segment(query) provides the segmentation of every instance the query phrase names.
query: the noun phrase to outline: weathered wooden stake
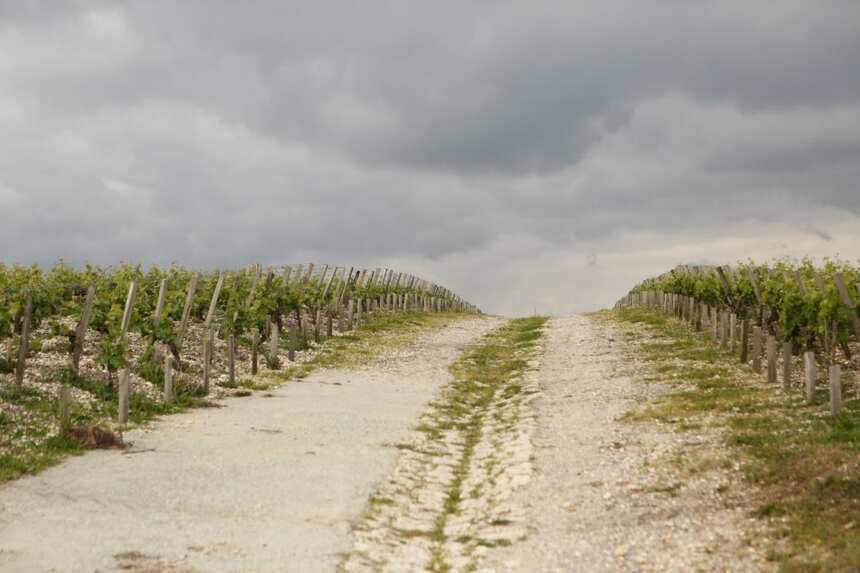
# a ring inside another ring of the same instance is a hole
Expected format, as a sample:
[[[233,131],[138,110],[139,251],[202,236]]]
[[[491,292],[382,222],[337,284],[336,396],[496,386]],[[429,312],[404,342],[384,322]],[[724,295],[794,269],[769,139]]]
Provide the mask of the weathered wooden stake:
[[[127,297],[121,324],[121,330],[120,337],[123,342],[125,340],[129,330],[135,302],[137,290],[137,281],[132,281],[130,285]]]
[[[153,316],[153,323],[154,329],[158,327],[161,321],[165,303],[168,282],[167,278],[163,278],[160,283],[159,291],[155,310]]]
[[[22,325],[22,330],[19,345],[18,359],[16,367],[15,378],[15,384],[17,388],[21,388],[23,384],[27,356],[29,352],[29,338],[31,326],[33,308],[32,299],[32,293],[28,292],[26,296]]]
[[[711,310],[711,327],[713,330],[714,340],[719,340],[720,336],[720,311],[714,306]]]
[[[816,381],[816,366],[815,353],[812,351],[806,351],[804,354],[804,364],[805,386],[806,402],[811,405],[814,401]]]
[[[290,324],[288,328],[288,360],[292,362],[295,361],[296,357],[295,355],[297,347],[297,333],[298,329],[295,324]]]
[[[235,384],[235,365],[236,343],[235,334],[231,332],[228,337],[228,381],[230,385]]]
[[[728,350],[728,313],[724,311],[720,313],[720,346],[722,350]]]
[[[730,349],[733,354],[737,351],[737,316],[734,312],[730,316],[730,335],[731,345]]]
[[[331,312],[326,312],[326,334],[329,338],[333,336],[333,318]]]
[[[767,365],[767,379],[769,384],[777,384],[776,345],[776,338],[772,335],[768,335],[766,343]]]
[[[280,363],[278,355],[280,344],[280,331],[277,322],[272,321],[270,329],[269,352],[269,364],[270,368],[277,369],[280,367]]]
[[[339,332],[345,332],[345,325],[346,319],[345,314],[345,310],[342,305],[343,304],[338,303],[337,308],[337,315],[338,319],[337,324],[337,328]]]
[[[197,288],[199,278],[196,272],[190,279],[183,308],[180,324],[176,336],[176,347],[181,349],[188,323],[190,319],[190,315],[192,308],[194,296]]]
[[[753,359],[752,367],[753,371],[758,374],[761,374],[762,368],[761,357],[762,359],[762,329],[758,326],[753,326],[752,349]]]
[[[792,359],[792,341],[785,341],[783,344],[783,388],[787,393],[791,387]]]
[[[347,319],[346,330],[352,330],[355,314],[355,299],[350,299],[348,303],[347,314]]]
[[[857,339],[860,340],[860,319],[854,309],[854,303],[843,278],[842,273],[834,273],[833,279],[840,297],[841,303],[851,309],[850,317],[851,315],[853,330]]]
[[[254,264],[252,284],[245,304],[246,307],[250,307],[253,303],[255,299],[256,291],[260,279],[262,274],[262,265]]]
[[[829,373],[830,399],[831,413],[834,417],[840,414],[842,407],[841,378],[841,365],[835,364],[830,366]]]
[[[164,360],[164,385],[163,398],[165,404],[172,404],[174,400],[173,373],[173,359],[171,355],[167,354]]]
[[[745,318],[741,322],[741,342],[740,363],[745,364],[748,362],[749,356],[749,334],[750,320]]]
[[[258,329],[254,327],[251,332],[251,374],[256,375],[258,371],[258,348],[260,340],[260,334]]]
[[[92,315],[95,290],[95,286],[90,286],[87,291],[86,298],[82,313],[82,316],[75,333],[75,338],[72,357],[72,367],[75,374],[77,375],[79,371],[79,365],[82,354],[87,331]]]
[[[223,271],[219,273],[219,277],[211,299],[205,322],[207,329],[211,327],[216,310],[218,301],[225,279],[225,275]]]
[[[129,380],[130,374],[128,369],[121,369],[119,374],[118,416],[118,422],[121,426],[128,422],[129,408]]]

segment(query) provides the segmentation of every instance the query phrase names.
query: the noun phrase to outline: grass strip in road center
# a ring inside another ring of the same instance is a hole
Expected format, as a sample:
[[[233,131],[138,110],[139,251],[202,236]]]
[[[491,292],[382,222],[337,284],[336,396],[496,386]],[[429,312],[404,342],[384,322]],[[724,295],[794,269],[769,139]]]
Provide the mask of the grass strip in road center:
[[[548,318],[536,316],[511,320],[504,326],[488,334],[481,345],[469,350],[450,367],[455,380],[445,393],[442,403],[438,409],[439,414],[434,423],[426,427],[425,431],[441,436],[442,432],[455,427],[461,438],[462,448],[446,495],[443,512],[437,517],[432,537],[437,544],[430,567],[432,571],[449,571],[444,548],[447,539],[446,526],[450,517],[458,513],[464,496],[463,485],[468,474],[475,447],[482,435],[484,423],[491,404],[501,396],[510,398],[521,392],[522,388],[518,381],[526,371],[529,359],[537,342],[543,335],[542,328]]]
[[[511,320],[491,331],[469,348],[449,367],[452,378],[421,417],[415,431],[396,446],[401,452],[395,472],[371,495],[367,511],[353,527],[355,542],[353,550],[346,554],[339,570],[344,573],[373,570],[427,570],[437,572],[476,570],[482,556],[489,548],[507,545],[524,536],[525,524],[514,514],[508,500],[513,489],[522,484],[523,474],[530,473],[530,436],[535,420],[528,404],[540,390],[536,382],[525,374],[535,366],[546,317],[531,317]]]

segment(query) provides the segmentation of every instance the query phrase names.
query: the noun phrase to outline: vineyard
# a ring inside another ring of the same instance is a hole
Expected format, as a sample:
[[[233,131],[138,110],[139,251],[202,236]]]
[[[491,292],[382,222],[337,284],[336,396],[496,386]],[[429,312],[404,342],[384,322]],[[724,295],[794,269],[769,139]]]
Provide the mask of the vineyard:
[[[800,385],[794,382],[799,370],[795,362],[802,359],[803,386],[806,402],[815,403],[820,371],[826,372],[831,414],[838,415],[847,396],[843,387],[846,371],[856,378],[858,350],[857,344],[860,340],[860,268],[829,260],[817,268],[810,260],[796,264],[785,260],[768,265],[743,264],[735,267],[681,266],[664,275],[644,281],[619,302],[618,306],[650,306],[675,315],[691,324],[696,330],[709,332],[726,349],[736,352],[741,363],[749,363],[756,373],[766,372],[768,383],[777,384],[781,378],[783,388],[788,392]]]
[[[182,268],[0,267],[0,531],[0,570],[59,570],[73,553],[91,569],[145,571],[282,570],[285,560],[301,570],[532,571],[537,563],[549,570],[740,571],[856,571],[860,563],[860,478],[860,268],[841,262],[782,261],[763,265],[683,266],[639,284],[610,309],[582,316],[510,318],[486,315],[446,288],[402,272],[308,264],[199,273]],[[90,448],[118,449],[71,457]]]
[[[112,429],[192,406],[210,405],[206,398],[211,392],[244,394],[257,385],[250,377],[259,373],[284,377],[301,373],[298,366],[313,358],[315,349],[327,338],[343,336],[357,325],[392,313],[477,312],[473,307],[443,287],[414,276],[385,269],[361,269],[305,264],[270,270],[256,264],[240,271],[200,273],[176,266],[164,269],[125,265],[114,268],[88,266],[80,271],[61,263],[45,273],[40,267],[0,267],[0,481],[40,469],[64,452],[95,445],[111,445],[116,439]]]
[[[629,414],[630,421],[664,423],[682,434],[706,428],[720,432],[716,448],[728,452],[743,482],[735,487],[747,497],[748,514],[769,528],[762,535],[771,541],[765,557],[781,571],[857,571],[859,565],[857,516],[860,511],[860,332],[860,270],[855,266],[829,260],[818,266],[809,261],[793,262],[782,260],[767,265],[745,264],[729,267],[680,266],[666,274],[642,282],[616,304],[615,316],[645,333],[635,354],[653,365],[650,376],[673,388],[667,395]],[[685,451],[682,459],[690,459],[692,451]]]

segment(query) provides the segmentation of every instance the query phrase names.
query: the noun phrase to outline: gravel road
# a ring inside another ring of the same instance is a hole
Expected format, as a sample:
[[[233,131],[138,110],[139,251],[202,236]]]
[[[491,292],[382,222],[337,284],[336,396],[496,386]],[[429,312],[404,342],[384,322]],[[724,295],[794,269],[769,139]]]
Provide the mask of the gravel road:
[[[750,486],[739,482],[738,471],[733,471],[720,435],[704,430],[679,433],[667,427],[646,423],[625,423],[618,418],[668,390],[664,385],[643,383],[647,368],[637,363],[619,328],[582,316],[551,319],[545,330],[545,351],[540,368],[532,373],[542,392],[533,405],[538,422],[533,438],[535,466],[532,480],[514,495],[512,502],[525,508],[529,532],[525,539],[490,553],[480,570],[500,572],[703,571],[771,571],[757,540],[764,535],[760,523],[749,517],[749,504],[743,499]]]
[[[225,408],[201,410],[169,417],[149,427],[125,435],[134,445],[129,451],[94,451],[39,474],[0,487],[0,571],[30,572],[129,571],[135,573],[313,571],[332,571],[351,545],[349,524],[363,512],[372,491],[394,470],[399,452],[390,445],[404,438],[440,387],[450,379],[447,367],[465,347],[500,322],[476,317],[423,334],[415,345],[386,354],[370,367],[354,370],[326,370],[262,395],[225,401]]]
[[[432,557],[426,535],[440,513],[461,444],[456,440],[427,447],[415,425],[445,406],[432,400],[450,379],[447,368],[469,344],[503,321],[477,317],[425,333],[410,347],[384,351],[374,363],[358,369],[325,370],[266,394],[227,401],[222,409],[200,410],[170,418],[126,436],[134,445],[128,452],[95,451],[35,476],[0,487],[0,571],[30,572],[57,571],[157,573],[316,571],[423,571]],[[468,493],[459,514],[450,516],[439,547],[452,571],[516,572],[621,571],[766,571],[764,526],[750,517],[750,487],[740,481],[738,469],[718,432],[706,428],[682,432],[654,423],[627,423],[621,416],[668,391],[666,386],[642,382],[650,367],[637,362],[624,327],[579,316],[551,319],[516,400],[503,396],[491,403],[461,490]]]

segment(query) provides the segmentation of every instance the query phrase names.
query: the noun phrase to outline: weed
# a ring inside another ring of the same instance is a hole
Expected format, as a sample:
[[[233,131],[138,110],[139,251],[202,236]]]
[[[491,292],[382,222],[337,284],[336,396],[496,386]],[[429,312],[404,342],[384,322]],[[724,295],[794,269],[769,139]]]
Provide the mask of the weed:
[[[860,408],[860,399],[847,400],[842,414],[834,421],[821,410],[822,395],[814,405],[807,405],[797,396],[786,397],[775,388],[767,386],[746,367],[737,365],[736,358],[703,335],[691,332],[684,324],[661,313],[641,308],[632,308],[601,314],[598,318],[604,320],[612,318],[642,326],[656,337],[639,344],[640,355],[655,365],[654,370],[666,381],[682,385],[676,391],[645,407],[625,415],[623,419],[631,422],[655,420],[671,423],[680,431],[705,424],[725,428],[728,444],[744,452],[742,470],[745,479],[760,487],[762,502],[754,515],[771,520],[776,536],[789,540],[789,550],[772,552],[771,556],[783,570],[793,572],[860,571],[860,528],[857,523],[860,512]]]
[[[488,334],[482,343],[469,350],[450,367],[454,380],[446,392],[442,401],[435,405],[436,419],[421,425],[418,430],[425,432],[432,440],[439,440],[446,431],[457,429],[463,445],[444,501],[442,513],[437,517],[431,537],[436,544],[431,561],[428,565],[429,570],[437,572],[448,571],[450,567],[441,548],[446,538],[445,528],[450,516],[458,513],[464,493],[463,488],[475,450],[480,438],[487,411],[492,402],[499,394],[506,399],[514,396],[523,390],[517,381],[527,369],[528,357],[542,336],[542,328],[547,319],[541,316],[509,321],[506,325]]]

